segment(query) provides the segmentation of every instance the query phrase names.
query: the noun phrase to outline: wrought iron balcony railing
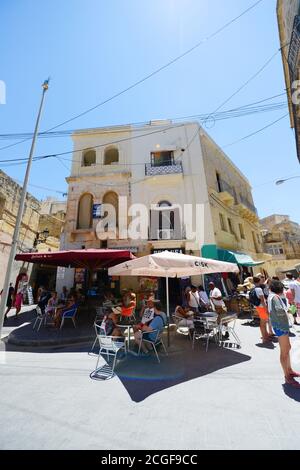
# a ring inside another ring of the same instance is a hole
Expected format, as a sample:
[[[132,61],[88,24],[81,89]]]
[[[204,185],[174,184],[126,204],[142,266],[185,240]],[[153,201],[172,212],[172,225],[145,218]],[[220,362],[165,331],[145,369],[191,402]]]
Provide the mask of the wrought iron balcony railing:
[[[294,81],[297,77],[297,73],[299,61],[300,43],[300,14],[295,17],[294,23],[290,44],[288,56],[288,62],[290,70],[291,78]]]
[[[171,175],[169,174],[181,174],[183,173],[183,169],[182,164],[181,162],[177,163],[173,163],[169,165],[165,165],[159,166],[150,164],[145,164],[145,175],[148,176]]]

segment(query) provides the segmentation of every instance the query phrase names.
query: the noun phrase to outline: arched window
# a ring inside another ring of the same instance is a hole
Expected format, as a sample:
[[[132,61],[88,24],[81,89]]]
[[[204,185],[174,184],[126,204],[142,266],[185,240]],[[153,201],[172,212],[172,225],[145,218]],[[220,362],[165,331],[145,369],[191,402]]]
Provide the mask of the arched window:
[[[78,209],[77,228],[78,229],[87,229],[92,228],[92,219],[93,201],[93,197],[92,195],[87,193],[87,194],[82,195],[79,201]]]
[[[172,210],[168,210],[167,208],[172,206],[172,204],[167,201],[162,201],[158,203],[158,207],[162,209],[159,212],[159,230],[162,231],[165,229],[170,230],[174,230],[174,211]]]
[[[87,167],[91,166],[96,164],[96,151],[92,149],[85,151],[83,154],[82,166]]]
[[[119,152],[117,148],[113,147],[110,147],[106,149],[104,153],[104,165],[111,165],[119,162]]]
[[[103,198],[103,204],[109,204],[114,207],[116,220],[116,227],[118,227],[118,211],[119,203],[118,194],[112,191],[110,191],[105,194]]]

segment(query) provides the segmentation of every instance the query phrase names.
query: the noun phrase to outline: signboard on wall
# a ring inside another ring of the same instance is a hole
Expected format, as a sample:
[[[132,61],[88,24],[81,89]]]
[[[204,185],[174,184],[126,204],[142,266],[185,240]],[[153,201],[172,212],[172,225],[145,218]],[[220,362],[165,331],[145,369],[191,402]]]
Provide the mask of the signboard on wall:
[[[97,219],[101,218],[102,214],[102,204],[93,204],[93,219]]]
[[[161,249],[154,249],[152,250],[153,254],[156,254],[161,253],[165,251],[168,251],[174,253],[185,254],[185,249],[183,248],[165,248]]]
[[[64,267],[62,267],[58,266],[57,269],[57,279],[63,280],[65,276],[65,272],[66,268]]]

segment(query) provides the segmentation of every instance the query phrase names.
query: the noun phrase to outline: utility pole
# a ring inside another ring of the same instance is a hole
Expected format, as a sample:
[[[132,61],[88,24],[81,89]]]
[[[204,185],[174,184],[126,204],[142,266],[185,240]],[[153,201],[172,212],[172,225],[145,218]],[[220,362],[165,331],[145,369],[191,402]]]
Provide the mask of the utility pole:
[[[42,85],[43,91],[37,118],[34,132],[30,151],[24,180],[21,195],[19,207],[16,220],[9,259],[2,293],[0,308],[0,340],[3,326],[4,318],[6,307],[7,298],[9,289],[9,285],[11,280],[12,269],[17,248],[17,245],[19,238],[21,224],[24,213],[28,182],[30,173],[35,146],[44,100],[45,94],[48,89],[49,79],[44,81]]]

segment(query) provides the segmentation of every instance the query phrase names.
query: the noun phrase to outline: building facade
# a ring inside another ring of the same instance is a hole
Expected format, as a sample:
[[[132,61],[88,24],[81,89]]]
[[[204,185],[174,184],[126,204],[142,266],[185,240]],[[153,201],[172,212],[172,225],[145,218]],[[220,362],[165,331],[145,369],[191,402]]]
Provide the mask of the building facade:
[[[300,0],[277,0],[277,13],[280,41],[283,65],[289,108],[291,126],[295,131],[296,142],[298,158],[300,162],[300,95],[299,91],[300,67]]]
[[[0,273],[0,286],[3,286],[9,256],[16,219],[17,213],[19,206],[22,187],[0,169],[0,264],[1,268]],[[40,202],[28,193],[26,199],[24,216],[22,222],[20,232],[19,243],[17,249],[18,252],[22,252],[32,250],[38,229],[39,223]],[[30,274],[31,269],[31,265],[15,262],[13,268],[11,281],[14,282],[21,268]]]
[[[173,124],[169,121],[154,121],[140,127],[122,126],[81,131],[73,134],[74,150],[71,174],[67,179],[69,185],[66,218],[60,249],[101,248],[128,248],[139,256],[167,249],[198,255],[210,252],[216,258],[219,249],[231,256],[234,251],[247,256],[249,264],[265,260],[257,212],[252,197],[250,184],[244,176],[201,127],[197,122]],[[58,290],[64,285],[71,286],[74,282],[74,270],[67,270],[58,282]],[[116,228],[114,232],[114,216],[105,211],[107,204],[116,209]],[[137,227],[144,224],[141,237],[135,237]],[[147,216],[147,223],[135,219],[142,213]],[[129,233],[125,230],[129,225]],[[106,224],[103,233],[104,220]]]
[[[55,251],[59,250],[61,238],[65,221],[66,209],[66,203],[50,197],[40,203],[40,211],[38,228],[34,242],[33,250],[40,252]],[[43,285],[51,290],[55,289],[56,283],[57,269],[56,267],[39,264],[34,264],[31,272],[30,282],[35,291],[39,286]]]
[[[261,220],[263,238],[265,251],[271,255],[272,255],[272,260],[267,263],[267,269],[270,275],[275,276],[284,277],[284,272],[295,269],[295,265],[300,264],[300,225],[290,220],[290,217],[286,215],[280,215],[274,214]]]

